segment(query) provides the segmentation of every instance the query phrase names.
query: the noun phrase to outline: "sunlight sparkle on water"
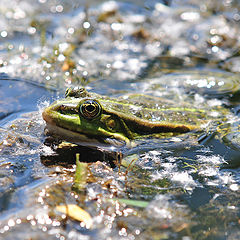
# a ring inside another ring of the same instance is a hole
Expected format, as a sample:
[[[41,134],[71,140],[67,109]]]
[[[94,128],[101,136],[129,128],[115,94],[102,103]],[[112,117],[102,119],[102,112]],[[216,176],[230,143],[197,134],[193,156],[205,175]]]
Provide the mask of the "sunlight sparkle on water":
[[[34,27],[29,27],[27,30],[30,35],[32,35],[36,33],[36,28]]]
[[[200,14],[197,12],[185,12],[181,14],[181,18],[186,21],[196,21],[200,18]]]
[[[216,85],[215,79],[210,80],[210,81],[207,79],[188,79],[184,82],[186,82],[186,84],[193,86],[195,85],[196,86],[199,88],[211,88]]]
[[[1,37],[3,37],[3,38],[7,37],[8,34],[7,31],[5,31],[5,30],[1,32]]]
[[[214,52],[215,53],[219,51],[219,47],[215,46],[212,47],[212,52]]]
[[[172,181],[177,182],[183,185],[184,187],[195,186],[196,184],[191,175],[186,171],[182,172],[175,172],[172,177]]]
[[[117,10],[118,6],[117,2],[113,1],[109,1],[102,4],[102,11],[106,12],[111,11]]]
[[[112,67],[116,69],[120,69],[124,67],[124,63],[122,61],[119,60],[115,61],[112,65]]]
[[[64,52],[69,46],[69,44],[65,42],[64,43],[60,43],[59,46],[59,50],[60,52]]]
[[[15,226],[15,221],[13,219],[9,219],[8,224],[9,227],[11,227]]]
[[[237,184],[231,184],[229,188],[233,191],[238,191],[239,189],[239,185]]]
[[[83,28],[87,29],[91,27],[89,26],[91,26],[89,22],[84,22],[83,24]]]
[[[69,34],[73,34],[75,31],[76,30],[72,27],[69,27],[71,28],[67,28],[69,29],[67,30]]]
[[[48,214],[40,212],[40,213],[37,214],[35,218],[36,219],[38,223],[43,225],[44,224],[49,224],[47,225],[52,224],[53,221],[49,218]]]
[[[112,23],[111,26],[112,30],[116,31],[120,31],[122,28],[122,24],[120,23]]]
[[[62,61],[61,62],[65,60],[65,56],[63,54],[59,54],[58,59],[57,57],[58,61]]]
[[[61,13],[63,10],[63,6],[61,5],[57,5],[56,8],[56,12]]]

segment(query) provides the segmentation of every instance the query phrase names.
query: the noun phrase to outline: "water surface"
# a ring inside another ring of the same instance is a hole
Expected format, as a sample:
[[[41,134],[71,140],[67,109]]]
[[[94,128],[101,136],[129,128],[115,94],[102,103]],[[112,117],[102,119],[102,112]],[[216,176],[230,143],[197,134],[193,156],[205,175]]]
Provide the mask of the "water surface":
[[[240,239],[239,231],[240,217],[239,211],[240,157],[239,117],[240,31],[240,8],[239,1],[124,1],[63,1],[37,0],[11,1],[1,0],[0,8],[0,137],[0,232],[3,239],[191,239]],[[76,189],[74,185],[75,161],[75,149],[71,152],[61,151],[57,157],[43,133],[45,124],[41,116],[42,109],[55,99],[63,96],[65,87],[83,85],[90,91],[115,97],[125,93],[143,93],[167,99],[178,99],[180,107],[186,101],[191,102],[192,106],[207,105],[209,110],[217,106],[226,108],[225,124],[221,125],[218,130],[208,131],[197,139],[191,134],[166,139],[141,141],[139,145],[132,149],[123,149],[124,161],[136,160],[132,169],[116,165],[111,162],[119,157],[99,149],[91,155],[92,149],[79,149],[82,162],[90,160],[87,180],[84,189]],[[93,226],[89,229],[70,217],[65,216],[56,210],[56,205],[76,204],[88,212],[93,217]]]

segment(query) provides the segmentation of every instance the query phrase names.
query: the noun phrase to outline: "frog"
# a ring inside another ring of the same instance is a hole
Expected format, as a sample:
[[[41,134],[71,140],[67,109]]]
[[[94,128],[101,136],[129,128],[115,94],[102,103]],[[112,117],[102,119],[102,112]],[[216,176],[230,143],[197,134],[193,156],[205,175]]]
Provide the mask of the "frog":
[[[207,108],[203,105],[197,106],[193,106],[191,102],[185,102],[180,104],[173,99],[167,99],[155,96],[143,94],[129,93],[113,97],[106,96],[91,92],[82,87],[76,87],[66,89],[65,97],[54,102],[43,111],[42,116],[46,123],[46,133],[80,145],[95,146],[113,146],[117,147],[126,146],[131,148],[136,145],[137,140],[141,139],[158,138],[168,138],[192,132],[200,134],[208,129],[210,123],[219,121],[219,116],[226,115],[224,111],[227,111],[223,107],[219,106],[213,107],[211,109]],[[224,113],[218,114],[222,111]]]

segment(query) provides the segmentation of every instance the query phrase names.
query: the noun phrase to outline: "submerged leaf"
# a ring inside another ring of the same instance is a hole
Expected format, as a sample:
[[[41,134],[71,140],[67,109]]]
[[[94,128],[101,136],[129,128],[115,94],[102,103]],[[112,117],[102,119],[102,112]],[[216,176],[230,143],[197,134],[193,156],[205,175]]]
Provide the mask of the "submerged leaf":
[[[136,207],[146,208],[148,206],[149,202],[145,201],[138,200],[126,199],[118,199],[114,198],[116,199],[109,199],[111,202],[111,200],[116,201],[120,202],[118,203],[123,203],[127,205],[130,205]]]
[[[88,164],[86,163],[80,162],[79,158],[79,154],[76,154],[76,167],[75,180],[75,184],[74,184],[77,189],[83,189],[85,187],[87,179],[88,168]]]
[[[92,218],[89,213],[84,210],[78,206],[74,204],[69,204],[67,205],[60,205],[56,206],[56,210],[67,215],[75,220],[82,222],[84,222],[86,226],[86,228],[91,228],[92,224]]]
[[[129,170],[129,169],[134,167],[135,166],[135,162],[139,159],[138,158],[137,154],[134,154],[123,158],[121,161],[121,165],[125,167]]]

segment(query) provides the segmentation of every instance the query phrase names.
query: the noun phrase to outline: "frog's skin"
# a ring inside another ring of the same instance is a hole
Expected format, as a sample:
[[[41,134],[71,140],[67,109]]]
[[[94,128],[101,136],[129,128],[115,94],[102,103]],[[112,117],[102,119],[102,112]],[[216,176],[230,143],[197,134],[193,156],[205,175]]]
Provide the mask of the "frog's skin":
[[[42,115],[47,124],[47,133],[59,136],[65,140],[84,145],[95,146],[100,144],[109,144],[117,146],[124,145],[131,146],[135,139],[146,137],[164,137],[184,133],[191,131],[198,131],[204,123],[209,121],[210,115],[203,109],[196,109],[185,103],[178,107],[178,104],[172,101],[151,96],[138,94],[125,95],[116,99],[89,92],[81,88],[67,89],[65,99],[58,100],[44,110]]]

